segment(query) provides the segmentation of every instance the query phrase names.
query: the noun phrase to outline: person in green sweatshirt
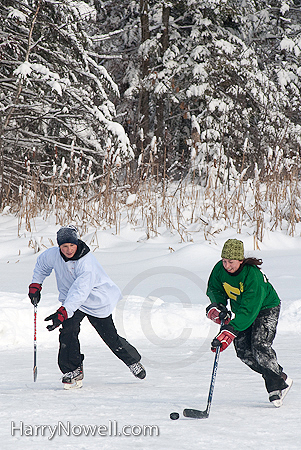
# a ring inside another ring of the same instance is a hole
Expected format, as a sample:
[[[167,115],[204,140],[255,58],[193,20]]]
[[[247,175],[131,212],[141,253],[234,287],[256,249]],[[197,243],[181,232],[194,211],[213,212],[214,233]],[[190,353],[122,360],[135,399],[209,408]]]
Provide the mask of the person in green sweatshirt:
[[[212,303],[206,308],[206,316],[219,325],[224,318],[219,334],[212,340],[211,349],[214,353],[219,345],[221,351],[225,350],[233,341],[237,357],[254,371],[262,375],[270,402],[277,407],[281,406],[284,397],[292,385],[292,379],[285,374],[282,367],[278,364],[276,353],[272,347],[275,336],[280,310],[281,301],[276,291],[260,268],[263,260],[255,258],[245,258],[243,241],[235,239],[229,239],[224,244],[221,255],[221,259],[213,268],[208,281],[207,295]],[[231,312],[227,309],[229,301]]]

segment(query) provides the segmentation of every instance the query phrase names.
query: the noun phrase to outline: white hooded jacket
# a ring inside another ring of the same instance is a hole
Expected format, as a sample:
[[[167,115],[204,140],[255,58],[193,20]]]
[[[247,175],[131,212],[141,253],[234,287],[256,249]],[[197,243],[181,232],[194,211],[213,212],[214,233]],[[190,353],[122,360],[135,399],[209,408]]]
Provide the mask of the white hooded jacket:
[[[118,302],[122,297],[120,290],[112,281],[106,273],[93,254],[90,252],[76,260],[71,260],[65,261],[61,255],[59,247],[53,247],[43,252],[37,259],[33,274],[32,283],[37,283],[42,284],[46,277],[54,270],[55,272],[59,294],[59,300],[66,310],[69,318],[73,316],[74,312],[78,309],[92,316],[103,318],[108,317],[112,312]]]

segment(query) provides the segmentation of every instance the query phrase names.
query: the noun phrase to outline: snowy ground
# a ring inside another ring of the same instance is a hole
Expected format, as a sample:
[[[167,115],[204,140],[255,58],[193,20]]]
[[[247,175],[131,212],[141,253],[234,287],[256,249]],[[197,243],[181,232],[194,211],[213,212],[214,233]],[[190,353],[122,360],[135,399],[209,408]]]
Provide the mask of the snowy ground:
[[[301,237],[291,238],[282,233],[266,235],[260,251],[253,251],[253,239],[246,231],[239,237],[245,241],[246,254],[259,256],[264,260],[263,269],[282,298],[282,309],[275,346],[279,361],[294,380],[293,388],[286,398],[282,408],[277,409],[269,404],[262,379],[241,363],[235,356],[233,346],[221,354],[210,416],[207,420],[185,419],[181,413],[185,406],[205,410],[214,356],[209,349],[210,341],[219,329],[205,318],[205,308],[208,303],[205,293],[207,279],[212,267],[219,258],[222,245],[227,238],[236,236],[232,231],[223,232],[213,241],[205,241],[202,233],[196,233],[193,243],[180,243],[177,237],[165,233],[146,242],[143,230],[133,230],[126,225],[116,237],[110,230],[89,234],[83,237],[111,277],[123,289],[124,298],[116,309],[115,320],[119,333],[136,346],[143,356],[142,360],[147,370],[147,378],[143,381],[135,379],[128,370],[104,345],[88,322],[83,322],[81,334],[82,350],[85,354],[85,371],[84,388],[73,391],[63,391],[56,362],[58,331],[47,332],[43,319],[58,307],[54,275],[44,282],[41,302],[38,307],[38,381],[33,383],[33,308],[27,296],[27,289],[38,253],[34,252],[34,246],[41,246],[41,251],[55,242],[55,233],[60,226],[37,219],[33,233],[24,232],[17,237],[17,220],[9,215],[0,215],[0,297],[1,302],[0,333],[1,373],[0,424],[1,450],[54,449],[61,447],[74,450],[112,449],[117,450],[179,449],[234,450],[259,448],[265,450],[299,450],[301,437],[300,420],[301,351],[299,347],[301,311],[300,275],[301,259]],[[180,419],[172,422],[168,415],[173,411],[180,412]]]

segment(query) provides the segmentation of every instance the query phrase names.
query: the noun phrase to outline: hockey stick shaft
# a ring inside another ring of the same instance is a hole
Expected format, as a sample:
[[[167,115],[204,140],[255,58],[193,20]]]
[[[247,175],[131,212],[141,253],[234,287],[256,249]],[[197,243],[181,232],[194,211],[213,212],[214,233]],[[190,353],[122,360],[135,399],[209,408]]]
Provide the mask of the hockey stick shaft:
[[[205,410],[206,411],[202,411],[194,409],[184,409],[183,414],[185,417],[198,418],[208,418],[211,406],[213,395],[214,388],[216,377],[219,359],[221,348],[219,345],[216,349],[211,379],[208,397],[207,402],[207,406]],[[224,323],[224,319],[221,319],[221,327]]]
[[[195,409],[184,409],[183,414],[185,417],[196,418],[208,418],[211,406],[212,401],[215,382],[218,365],[220,352],[220,347],[217,347],[214,361],[211,379],[206,409],[202,411]]]
[[[37,316],[37,305],[34,305],[34,359],[33,374],[34,382],[36,382],[37,378],[37,340],[36,336],[37,336],[36,330]]]
[[[212,373],[211,381],[209,391],[207,403],[206,411],[208,415],[210,410],[212,401],[214,388],[215,384],[216,376],[218,365],[220,353],[220,345],[216,350],[213,368]]]

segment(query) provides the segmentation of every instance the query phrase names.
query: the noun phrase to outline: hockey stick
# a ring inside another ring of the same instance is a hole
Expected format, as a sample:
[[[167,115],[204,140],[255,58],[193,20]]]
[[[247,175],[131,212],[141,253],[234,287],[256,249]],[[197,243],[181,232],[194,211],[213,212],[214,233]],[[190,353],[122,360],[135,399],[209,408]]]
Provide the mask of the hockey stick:
[[[208,418],[209,416],[212,400],[215,382],[218,365],[219,358],[220,352],[220,347],[219,345],[216,349],[215,357],[213,367],[211,380],[206,409],[202,411],[195,409],[184,409],[182,414],[186,417],[202,419],[203,418]],[[224,323],[224,319],[221,320],[221,325],[225,324]]]
[[[37,378],[37,346],[36,333],[36,329],[37,311],[37,304],[34,304],[34,359],[33,374],[34,382],[36,382]]]

